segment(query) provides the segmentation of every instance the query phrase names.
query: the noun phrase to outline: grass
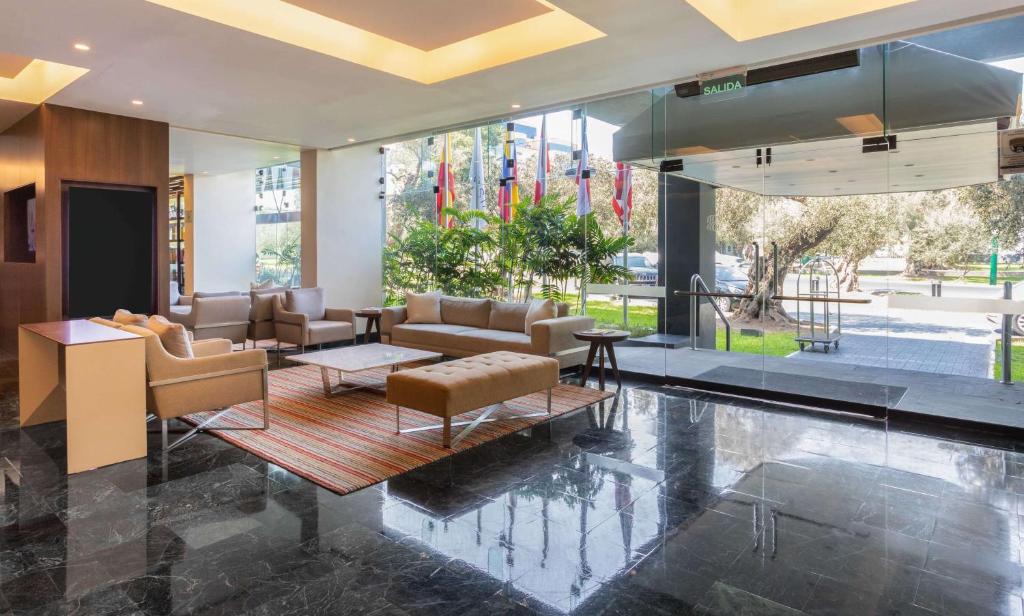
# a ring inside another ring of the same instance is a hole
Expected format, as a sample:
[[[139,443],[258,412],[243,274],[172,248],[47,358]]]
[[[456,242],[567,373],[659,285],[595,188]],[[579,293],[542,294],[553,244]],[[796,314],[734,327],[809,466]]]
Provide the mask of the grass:
[[[588,300],[587,305],[587,315],[595,319],[597,328],[612,328],[623,329],[622,319],[623,312],[621,303],[608,301]],[[644,306],[631,305],[629,309],[629,330],[632,337],[638,337],[648,335],[657,331],[657,307],[648,305]]]
[[[799,350],[799,346],[794,340],[795,333],[791,332],[763,332],[762,336],[748,335],[742,335],[738,330],[734,329],[732,335],[732,352],[736,352],[752,354],[763,354],[773,356],[786,356]],[[724,351],[726,347],[726,340],[724,328],[718,328],[717,332],[716,349]]]
[[[786,356],[800,349],[794,339],[794,332],[764,332],[762,336],[741,335],[739,328],[734,328],[732,338],[732,351],[753,354],[764,354],[776,356]],[[596,320],[597,327],[622,329],[622,304],[617,302],[594,300],[587,300],[587,314]],[[657,307],[652,305],[631,305],[629,309],[629,320],[631,336],[636,337],[647,335],[657,331]],[[725,351],[725,328],[718,327],[716,349]]]
[[[1011,346],[1012,362],[1011,377],[1014,382],[1019,382],[1024,380],[1024,340],[1015,340]],[[999,381],[1002,377],[1002,346],[1001,341],[996,341],[995,362],[993,368],[993,378]]]

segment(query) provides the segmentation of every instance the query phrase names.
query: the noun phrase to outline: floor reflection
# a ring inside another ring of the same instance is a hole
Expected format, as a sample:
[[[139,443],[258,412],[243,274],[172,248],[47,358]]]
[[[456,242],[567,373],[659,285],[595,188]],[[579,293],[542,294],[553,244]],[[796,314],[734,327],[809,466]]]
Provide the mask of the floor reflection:
[[[986,447],[888,428],[884,423],[834,415],[819,415],[667,388],[633,387],[599,405],[487,444],[342,497],[213,437],[202,436],[173,452],[69,477],[64,474],[63,431],[47,426],[18,430],[9,386],[0,397],[0,613],[168,614],[173,613],[289,614],[324,613],[457,614],[677,614],[681,613],[1022,614],[1021,498],[1024,493],[1024,458],[1013,441]]]

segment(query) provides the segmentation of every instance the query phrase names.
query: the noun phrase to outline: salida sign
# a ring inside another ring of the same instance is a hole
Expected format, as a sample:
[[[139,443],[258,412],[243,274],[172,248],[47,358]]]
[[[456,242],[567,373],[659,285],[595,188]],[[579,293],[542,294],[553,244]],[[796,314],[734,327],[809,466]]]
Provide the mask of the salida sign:
[[[707,80],[701,82],[701,96],[715,96],[727,94],[737,94],[743,91],[746,85],[746,74],[739,74]]]

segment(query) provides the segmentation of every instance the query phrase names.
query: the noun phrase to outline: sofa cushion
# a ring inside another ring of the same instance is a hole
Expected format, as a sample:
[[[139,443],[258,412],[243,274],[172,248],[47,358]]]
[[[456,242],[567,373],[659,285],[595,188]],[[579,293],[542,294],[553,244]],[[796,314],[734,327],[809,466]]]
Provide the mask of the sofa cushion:
[[[127,310],[121,309],[117,309],[114,314],[112,320],[122,325],[140,325],[144,326],[147,320],[147,315],[135,314]]]
[[[253,322],[271,321],[273,318],[273,300],[275,296],[280,296],[283,302],[286,288],[274,288],[261,290],[251,291],[250,296],[251,303],[250,308],[249,320]]]
[[[411,293],[406,293],[407,323],[434,324],[442,324],[440,302],[441,297],[439,292],[432,292],[419,294]]]
[[[532,352],[531,338],[521,331],[517,332],[485,329],[476,329],[456,334],[453,338],[453,347],[459,349],[470,351],[476,353],[487,353],[495,351],[510,351],[528,353]]]
[[[393,343],[401,342],[436,347],[444,347],[453,348],[453,342],[457,334],[475,329],[470,327],[448,324],[411,324],[407,322],[393,326],[391,333],[391,339]]]
[[[491,299],[475,299],[444,296],[440,300],[440,307],[441,321],[446,324],[463,325],[478,328],[488,328],[491,305]]]
[[[184,316],[188,316],[191,312],[193,307],[190,305],[170,305],[169,308],[170,313],[177,315]]]
[[[562,317],[569,316],[569,304],[564,302],[555,304],[556,312],[556,317]]]
[[[525,330],[525,320],[529,305],[525,303],[516,303],[497,301],[492,301],[488,329],[523,333]]]
[[[319,344],[353,339],[353,331],[352,324],[347,322],[333,321],[311,321],[308,325],[308,335],[310,344]]]
[[[528,335],[531,333],[532,324],[537,321],[555,318],[557,313],[554,302],[549,299],[545,300],[533,300],[530,304],[526,315],[524,332]]]
[[[189,337],[183,325],[169,322],[166,318],[159,315],[153,315],[147,321],[145,326],[159,337],[164,349],[173,356],[185,359],[190,359],[194,357]]]
[[[310,321],[319,321],[324,319],[326,305],[324,289],[319,287],[308,288],[289,290],[285,291],[285,299],[284,303],[285,309],[289,312],[306,314]]]
[[[204,292],[196,291],[193,295],[194,298],[225,297],[242,295],[242,293],[237,291],[213,292]]]

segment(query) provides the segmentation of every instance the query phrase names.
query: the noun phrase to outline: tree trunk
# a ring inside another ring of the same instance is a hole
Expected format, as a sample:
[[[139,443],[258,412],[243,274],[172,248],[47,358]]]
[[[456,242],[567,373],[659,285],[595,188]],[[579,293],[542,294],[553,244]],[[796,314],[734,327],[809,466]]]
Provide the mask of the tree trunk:
[[[846,292],[854,292],[860,290],[859,281],[859,267],[860,259],[856,257],[843,257],[837,267],[839,288]]]

